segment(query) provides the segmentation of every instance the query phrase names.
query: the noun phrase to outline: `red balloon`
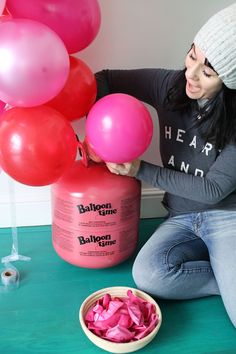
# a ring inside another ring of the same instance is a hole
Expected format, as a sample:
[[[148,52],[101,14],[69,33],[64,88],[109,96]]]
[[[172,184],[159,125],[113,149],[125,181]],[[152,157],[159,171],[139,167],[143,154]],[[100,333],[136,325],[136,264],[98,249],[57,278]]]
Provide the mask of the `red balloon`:
[[[81,60],[70,55],[70,70],[68,78],[65,85],[59,94],[54,98],[46,104],[56,109],[71,121],[75,119],[81,118],[87,114],[94,103],[96,98],[97,90],[96,81],[94,75],[88,66]]]
[[[76,158],[77,150],[77,140],[73,129],[68,121],[58,112],[50,107],[42,106],[28,108],[14,107],[4,112],[1,117],[0,124],[0,164],[3,170],[14,179],[24,184],[34,186],[41,186],[48,185],[57,181],[72,164]]]
[[[52,29],[61,38],[70,54],[75,53],[87,47],[96,37],[100,28],[101,20],[101,12],[98,0],[17,0],[7,0],[7,8],[14,18],[28,18],[43,23]]]

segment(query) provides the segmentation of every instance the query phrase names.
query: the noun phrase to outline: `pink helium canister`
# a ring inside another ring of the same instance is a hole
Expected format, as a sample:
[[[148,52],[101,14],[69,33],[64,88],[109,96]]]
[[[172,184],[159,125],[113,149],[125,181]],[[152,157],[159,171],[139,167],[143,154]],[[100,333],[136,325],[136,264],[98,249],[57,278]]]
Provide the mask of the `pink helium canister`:
[[[60,257],[71,264],[82,267],[91,268],[103,268],[113,266],[122,262],[132,255],[137,245],[140,211],[141,185],[139,181],[134,178],[115,175],[109,172],[105,164],[101,163],[99,164],[92,162],[86,167],[82,161],[76,161],[70,170],[56,183],[52,187],[52,240],[55,250]]]

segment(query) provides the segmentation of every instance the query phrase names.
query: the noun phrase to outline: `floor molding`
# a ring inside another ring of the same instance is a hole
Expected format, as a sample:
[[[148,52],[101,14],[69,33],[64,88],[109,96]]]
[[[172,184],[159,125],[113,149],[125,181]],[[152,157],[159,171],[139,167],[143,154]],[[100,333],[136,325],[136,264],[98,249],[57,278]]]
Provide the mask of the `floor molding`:
[[[142,190],[141,209],[141,218],[151,218],[162,217],[166,215],[166,211],[162,205],[162,201],[164,193],[163,191],[155,188],[145,188]]]

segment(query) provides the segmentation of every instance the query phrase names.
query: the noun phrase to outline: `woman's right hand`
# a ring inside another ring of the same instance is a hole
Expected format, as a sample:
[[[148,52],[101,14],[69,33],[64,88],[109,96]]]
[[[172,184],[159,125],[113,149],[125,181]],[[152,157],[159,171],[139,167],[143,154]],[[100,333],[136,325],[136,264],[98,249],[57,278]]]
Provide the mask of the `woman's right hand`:
[[[126,176],[135,177],[139,170],[141,161],[138,159],[136,159],[131,162],[127,162],[120,164],[110,162],[106,162],[106,165],[110,172],[118,175],[122,175]]]

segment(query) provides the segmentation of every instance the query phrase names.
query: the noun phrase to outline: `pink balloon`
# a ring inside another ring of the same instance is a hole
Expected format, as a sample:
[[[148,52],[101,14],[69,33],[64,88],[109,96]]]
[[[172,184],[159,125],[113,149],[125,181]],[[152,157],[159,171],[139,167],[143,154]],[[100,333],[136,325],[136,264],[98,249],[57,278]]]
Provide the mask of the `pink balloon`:
[[[91,147],[98,156],[103,160],[107,162],[122,163],[127,162],[139,157],[147,148],[151,142],[153,131],[153,125],[150,113],[143,103],[130,95],[117,93],[105,96],[94,104],[91,110],[89,111],[86,123],[86,138]]]
[[[26,19],[14,19],[6,21],[0,22],[0,99],[5,102],[13,106],[28,107],[40,105],[50,100],[58,94],[66,82],[69,72],[69,56],[63,43],[56,33],[42,23]]]
[[[54,30],[60,37],[63,41],[67,49],[70,54],[75,53],[87,47],[94,39],[99,31],[101,20],[101,14],[99,4],[97,0],[35,0],[31,1],[27,0],[7,0],[7,8],[14,18],[29,18],[44,23]]]
[[[0,16],[2,14],[6,4],[6,0],[0,0]]]
[[[5,110],[6,103],[0,100],[0,117],[1,115]]]

